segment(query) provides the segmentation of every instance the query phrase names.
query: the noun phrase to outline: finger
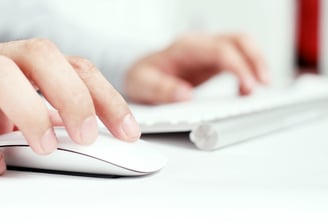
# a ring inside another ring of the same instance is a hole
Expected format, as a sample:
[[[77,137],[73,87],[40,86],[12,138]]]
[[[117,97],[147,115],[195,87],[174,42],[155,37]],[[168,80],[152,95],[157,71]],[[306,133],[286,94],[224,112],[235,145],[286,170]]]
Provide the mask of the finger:
[[[0,152],[0,175],[3,175],[5,173],[6,169],[6,165],[3,152],[1,150]]]
[[[126,92],[129,98],[134,101],[142,103],[153,104],[157,104],[188,100],[191,98],[192,88],[191,84],[175,76],[165,74],[150,65],[140,65],[138,68],[132,69],[130,73],[126,76]]]
[[[54,135],[48,115],[47,109],[45,105],[30,83],[12,60],[3,56],[0,56],[0,107],[3,112],[22,132],[33,150],[40,154],[47,154],[55,150],[57,145],[55,135]]]
[[[64,123],[61,117],[58,112],[58,111],[53,110],[49,110],[49,114],[52,125],[53,126],[64,126]]]
[[[13,131],[14,127],[14,125],[3,112],[4,111],[0,110],[0,134],[8,133],[9,132]]]
[[[264,84],[268,84],[269,82],[270,76],[268,67],[261,52],[255,43],[252,38],[251,39],[248,35],[242,34],[238,34],[240,35],[234,35],[232,38],[233,42],[243,55],[250,66],[258,81],[262,82]]]
[[[217,53],[217,63],[221,70],[229,71],[235,74],[239,80],[240,90],[240,94],[245,95],[250,94],[253,90],[255,88],[256,82],[251,69],[248,64],[244,57],[243,57],[235,46],[228,42],[219,42],[221,43],[216,45]]]
[[[209,35],[201,34],[194,34],[185,36],[177,41],[168,48],[165,51],[155,55],[155,59],[152,55],[151,59],[154,60],[154,64],[163,71],[164,71],[168,74],[173,74],[178,77],[186,81],[194,86],[197,86],[206,81],[212,77],[220,72],[217,67],[217,62],[216,57],[217,55],[215,38]]]
[[[10,43],[3,47],[1,53],[13,59],[22,70],[40,89],[42,93],[52,106],[57,109],[64,122],[70,136],[75,142],[82,144],[90,144],[96,139],[98,130],[94,107],[89,91],[72,67],[54,44],[46,40],[40,39],[34,39],[26,41],[18,41]]]
[[[115,136],[123,140],[130,141],[134,141],[140,138],[141,133],[138,125],[134,117],[129,109],[127,104],[120,94],[119,94],[92,63],[85,59],[77,57],[67,57],[70,63],[80,76],[89,90],[93,100],[96,109],[96,113],[105,125],[111,132]]]

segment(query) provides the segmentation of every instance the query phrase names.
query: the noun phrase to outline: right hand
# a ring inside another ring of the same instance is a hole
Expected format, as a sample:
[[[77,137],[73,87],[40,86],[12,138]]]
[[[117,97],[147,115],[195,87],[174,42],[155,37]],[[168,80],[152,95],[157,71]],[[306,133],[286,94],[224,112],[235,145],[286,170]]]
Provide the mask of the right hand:
[[[79,144],[90,144],[95,141],[98,133],[96,114],[114,136],[125,141],[136,141],[140,136],[140,129],[126,103],[119,94],[95,67],[92,63],[85,59],[77,57],[68,57],[63,55],[54,44],[47,40],[41,39],[32,39],[4,43],[0,43],[0,135],[17,129],[21,131],[32,149],[38,154],[46,155],[57,149],[57,140],[53,129],[54,125],[64,125],[71,139]],[[42,99],[37,93],[36,89],[40,91],[45,98],[57,111],[50,112]],[[5,173],[6,167],[3,155],[0,150],[0,174]]]

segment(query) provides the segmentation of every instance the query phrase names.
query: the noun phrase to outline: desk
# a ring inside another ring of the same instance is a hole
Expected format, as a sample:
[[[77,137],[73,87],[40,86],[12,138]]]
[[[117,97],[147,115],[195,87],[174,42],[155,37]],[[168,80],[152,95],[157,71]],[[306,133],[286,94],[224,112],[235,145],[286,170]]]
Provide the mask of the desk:
[[[74,215],[76,220],[86,220],[86,216],[95,213],[92,219],[111,217],[116,214],[123,219],[129,218],[135,221],[135,217],[124,212],[136,208],[135,214],[142,215],[149,219],[156,214],[164,217],[156,222],[174,217],[176,222],[183,223],[188,219],[200,223],[216,223],[220,220],[229,223],[245,223],[245,219],[254,222],[257,218],[260,223],[326,223],[328,215],[328,186],[328,118],[309,123],[213,152],[198,151],[182,136],[148,136],[143,139],[160,145],[157,150],[161,150],[169,159],[167,166],[160,172],[150,176],[138,178],[127,178],[107,179],[18,172],[9,171],[0,180],[1,195],[0,200],[0,207],[6,207],[7,212],[14,211],[18,208],[24,209],[29,208],[31,213],[37,213],[41,210],[55,211],[55,215],[51,213],[53,217],[59,214],[54,208],[60,208],[69,214],[72,207],[80,211],[78,215]]]

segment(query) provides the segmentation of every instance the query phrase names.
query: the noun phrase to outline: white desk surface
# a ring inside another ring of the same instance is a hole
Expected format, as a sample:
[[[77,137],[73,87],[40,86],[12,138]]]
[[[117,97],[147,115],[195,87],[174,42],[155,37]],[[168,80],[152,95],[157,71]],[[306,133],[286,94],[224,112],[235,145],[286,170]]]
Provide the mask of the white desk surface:
[[[72,215],[70,208],[76,208],[80,213],[74,216],[76,220],[85,220],[89,219],[109,220],[116,215],[119,220],[134,219],[138,216],[130,216],[126,210],[136,209],[139,218],[143,217],[149,220],[157,215],[162,216],[156,222],[174,219],[178,223],[188,220],[198,223],[219,223],[245,223],[257,221],[262,223],[298,223],[327,223],[328,219],[328,118],[296,127],[236,145],[214,152],[205,152],[196,150],[193,145],[181,136],[151,136],[143,139],[162,145],[157,149],[154,145],[154,150],[161,150],[169,159],[167,166],[160,172],[150,176],[138,178],[127,178],[109,179],[8,171],[0,180],[0,207],[6,208],[6,213],[1,214],[0,219],[5,214],[16,214],[17,209],[27,211],[31,214],[40,214],[42,210],[56,211],[56,217],[61,216],[54,208],[63,210],[61,214]]]

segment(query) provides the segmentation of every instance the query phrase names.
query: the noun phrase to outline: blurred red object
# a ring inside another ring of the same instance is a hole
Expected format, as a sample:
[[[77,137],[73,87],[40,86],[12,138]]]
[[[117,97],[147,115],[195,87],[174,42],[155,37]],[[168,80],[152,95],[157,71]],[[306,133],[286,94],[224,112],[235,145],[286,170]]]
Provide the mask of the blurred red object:
[[[305,70],[313,72],[318,72],[319,51],[320,49],[319,42],[320,44],[320,31],[319,27],[320,9],[320,0],[296,0],[297,8],[297,12],[296,43],[296,50],[297,66],[300,71]]]

